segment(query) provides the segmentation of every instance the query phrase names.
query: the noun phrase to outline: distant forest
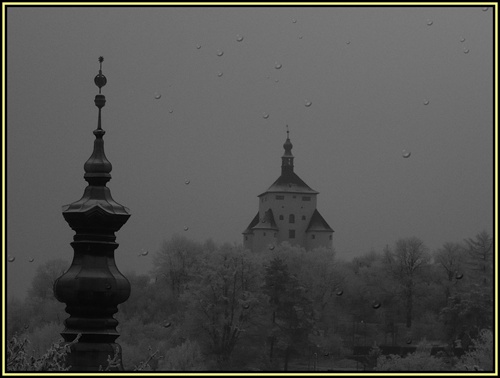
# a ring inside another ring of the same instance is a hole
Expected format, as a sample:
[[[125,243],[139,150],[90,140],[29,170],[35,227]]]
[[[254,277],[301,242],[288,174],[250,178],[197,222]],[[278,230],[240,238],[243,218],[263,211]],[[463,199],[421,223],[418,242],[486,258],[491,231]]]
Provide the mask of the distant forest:
[[[400,238],[380,251],[371,251],[350,261],[338,260],[334,249],[321,248],[310,251],[284,243],[255,254],[236,244],[217,244],[210,240],[202,243],[177,235],[165,241],[158,251],[142,254],[152,259],[154,267],[149,274],[139,275],[133,272],[123,272],[131,284],[131,295],[114,317],[119,321],[117,342],[123,347],[123,365],[126,371],[333,371],[360,370],[389,371],[492,371],[494,366],[494,269],[493,238],[484,231],[462,241],[446,243],[433,252],[417,237]],[[64,305],[54,298],[53,283],[70,265],[67,260],[51,260],[39,266],[26,299],[11,298],[6,307],[7,370],[64,370],[59,358],[64,354],[59,340],[65,318]]]

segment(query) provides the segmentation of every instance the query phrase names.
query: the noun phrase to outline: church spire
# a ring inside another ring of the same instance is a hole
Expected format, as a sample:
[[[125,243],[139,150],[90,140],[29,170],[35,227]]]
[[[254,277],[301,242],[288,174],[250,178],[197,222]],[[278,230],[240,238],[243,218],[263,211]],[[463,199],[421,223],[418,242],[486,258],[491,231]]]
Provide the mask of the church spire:
[[[285,151],[282,157],[282,175],[288,175],[293,173],[293,160],[294,158],[291,151],[293,147],[289,137],[289,132],[288,125],[286,125],[287,133],[287,138],[283,146]]]

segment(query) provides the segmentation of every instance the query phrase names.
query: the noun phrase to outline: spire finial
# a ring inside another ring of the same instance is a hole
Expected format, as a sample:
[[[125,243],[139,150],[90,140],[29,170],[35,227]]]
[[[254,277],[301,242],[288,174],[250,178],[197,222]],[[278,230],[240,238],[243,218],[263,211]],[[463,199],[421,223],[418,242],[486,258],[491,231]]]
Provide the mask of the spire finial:
[[[287,123],[286,127],[287,139],[289,139],[289,127]]]
[[[95,77],[94,81],[97,86],[99,87],[99,95],[101,92],[101,88],[106,85],[107,81],[106,77],[102,74],[102,63],[104,59],[101,55],[98,59],[98,60],[100,64],[99,74]]]

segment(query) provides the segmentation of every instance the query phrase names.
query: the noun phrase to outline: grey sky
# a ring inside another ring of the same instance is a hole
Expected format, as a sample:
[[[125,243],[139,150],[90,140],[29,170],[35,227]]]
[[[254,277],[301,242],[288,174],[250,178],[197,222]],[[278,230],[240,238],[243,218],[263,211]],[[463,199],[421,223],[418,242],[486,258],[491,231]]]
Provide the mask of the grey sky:
[[[335,231],[333,242],[340,258],[348,259],[392,243],[400,237],[419,236],[432,250],[449,241],[459,241],[493,227],[493,10],[481,7],[353,7],[90,7],[20,7],[7,9],[7,200],[7,253],[16,259],[7,265],[9,294],[24,295],[38,264],[60,256],[71,261],[73,232],[64,220],[60,208],[81,198],[85,187],[83,164],[91,156],[98,113],[93,101],[98,89],[92,81],[99,68],[97,58],[104,55],[103,72],[109,81],[102,91],[107,100],[102,117],[106,155],[113,165],[109,186],[114,199],[131,210],[132,216],[117,234],[116,262],[121,272],[150,270],[150,255],[175,232],[200,241],[211,238],[218,242],[242,242],[241,234],[258,210],[258,196],[279,176],[286,124],[290,127],[296,173],[319,194],[317,208]],[[411,151],[410,159],[401,157],[404,149]],[[151,251],[148,256],[138,256],[142,249]]]

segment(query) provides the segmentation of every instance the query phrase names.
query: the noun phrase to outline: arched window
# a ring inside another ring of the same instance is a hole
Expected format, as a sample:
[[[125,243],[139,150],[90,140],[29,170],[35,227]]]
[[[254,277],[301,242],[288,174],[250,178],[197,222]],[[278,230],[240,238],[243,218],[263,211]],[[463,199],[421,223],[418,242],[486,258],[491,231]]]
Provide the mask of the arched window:
[[[279,218],[279,220],[283,220],[284,219],[283,215],[280,215]]]
[[[294,214],[290,214],[289,217],[289,223],[295,223],[295,218]]]

